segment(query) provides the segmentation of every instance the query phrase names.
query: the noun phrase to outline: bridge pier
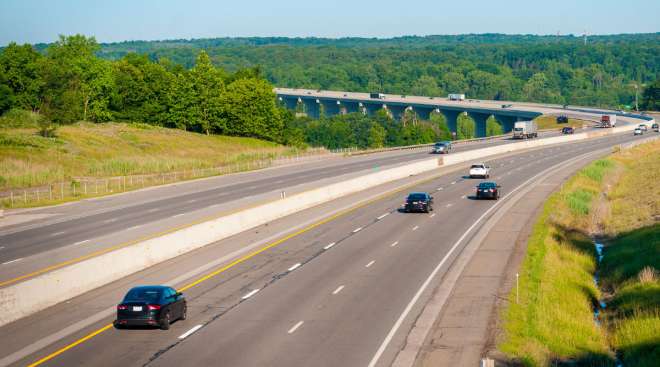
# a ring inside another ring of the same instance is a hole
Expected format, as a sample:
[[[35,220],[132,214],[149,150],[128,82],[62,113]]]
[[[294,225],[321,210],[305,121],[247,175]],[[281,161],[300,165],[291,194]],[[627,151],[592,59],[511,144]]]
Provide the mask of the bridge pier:
[[[388,105],[387,108],[390,112],[392,116],[392,118],[398,121],[401,121],[405,112],[407,107],[396,105]]]
[[[460,111],[439,109],[439,112],[443,114],[447,123],[447,125],[449,129],[452,133],[456,133],[457,131],[457,119],[459,115],[461,112]]]
[[[361,107],[360,103],[356,102],[343,102],[342,100],[342,105],[347,113],[354,113],[361,112]]]
[[[431,113],[433,113],[435,109],[434,108],[430,108],[414,107],[413,111],[414,111],[421,120],[430,120]]]
[[[501,115],[494,115],[495,119],[499,122],[502,127],[504,133],[508,133],[511,132],[516,121],[519,121],[519,118],[515,116]]]
[[[320,118],[321,112],[321,108],[320,101],[317,99],[304,99],[303,101],[306,115],[309,117],[317,119]]]
[[[326,117],[333,116],[341,113],[341,103],[340,101],[328,100],[321,100],[320,103],[322,104],[325,118]]]
[[[475,124],[475,134],[477,138],[486,136],[486,123],[487,119],[491,116],[489,114],[483,113],[469,112],[468,115],[474,120]]]

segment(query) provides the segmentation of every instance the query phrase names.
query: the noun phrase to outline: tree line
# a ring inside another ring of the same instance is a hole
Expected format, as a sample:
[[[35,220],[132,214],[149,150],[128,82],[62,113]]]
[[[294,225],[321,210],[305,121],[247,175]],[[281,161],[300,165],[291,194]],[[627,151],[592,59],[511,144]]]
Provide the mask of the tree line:
[[[75,36],[64,36],[41,52],[30,45],[9,44],[0,54],[0,113],[15,108],[39,112],[49,123],[64,124],[82,120],[95,122],[116,121],[132,121],[205,133],[254,137],[280,142],[285,142],[284,110],[277,104],[272,84],[265,79],[258,68],[243,68],[230,73],[213,65],[206,51],[198,52],[193,66],[188,69],[165,58],[153,60],[146,55],[130,53],[117,60],[106,60],[97,56],[100,46],[93,37]]]

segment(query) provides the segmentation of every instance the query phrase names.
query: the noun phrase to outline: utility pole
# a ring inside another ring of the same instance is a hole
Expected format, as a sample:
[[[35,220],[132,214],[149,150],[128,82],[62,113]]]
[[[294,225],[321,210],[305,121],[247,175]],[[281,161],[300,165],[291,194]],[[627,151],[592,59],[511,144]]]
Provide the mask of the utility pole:
[[[583,37],[584,39],[584,44],[586,47],[587,43],[587,31],[585,28]]]

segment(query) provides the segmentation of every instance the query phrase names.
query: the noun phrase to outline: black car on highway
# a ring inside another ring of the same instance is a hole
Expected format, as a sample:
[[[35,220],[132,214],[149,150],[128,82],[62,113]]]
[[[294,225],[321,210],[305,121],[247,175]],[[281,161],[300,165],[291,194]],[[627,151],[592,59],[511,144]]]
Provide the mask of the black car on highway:
[[[569,126],[570,127],[565,127],[561,129],[562,134],[573,134],[574,132],[574,128]]]
[[[500,196],[499,188],[501,187],[494,182],[486,181],[480,183],[476,188],[476,198],[479,199],[485,198],[498,200]]]
[[[433,197],[429,194],[425,192],[413,192],[408,195],[404,208],[405,212],[423,212],[427,213],[433,210]]]
[[[164,330],[169,329],[171,322],[178,319],[185,320],[187,315],[187,303],[183,294],[168,286],[140,286],[130,289],[122,301],[117,307],[117,318],[114,323],[116,328],[121,328],[127,326],[157,326]]]

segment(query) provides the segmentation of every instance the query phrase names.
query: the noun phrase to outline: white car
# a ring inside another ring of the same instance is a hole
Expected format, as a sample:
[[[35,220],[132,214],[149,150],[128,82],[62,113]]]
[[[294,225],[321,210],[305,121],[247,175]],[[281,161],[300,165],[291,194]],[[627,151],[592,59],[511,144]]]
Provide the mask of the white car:
[[[643,135],[643,131],[642,129],[638,127],[639,128],[635,128],[634,133],[634,135]]]
[[[478,164],[473,164],[470,168],[469,173],[469,177],[472,178],[480,177],[481,178],[489,178],[490,174],[490,167],[483,163],[476,163]]]
[[[637,127],[640,129],[644,131],[645,132],[646,132],[648,128],[645,124],[641,124]]]

